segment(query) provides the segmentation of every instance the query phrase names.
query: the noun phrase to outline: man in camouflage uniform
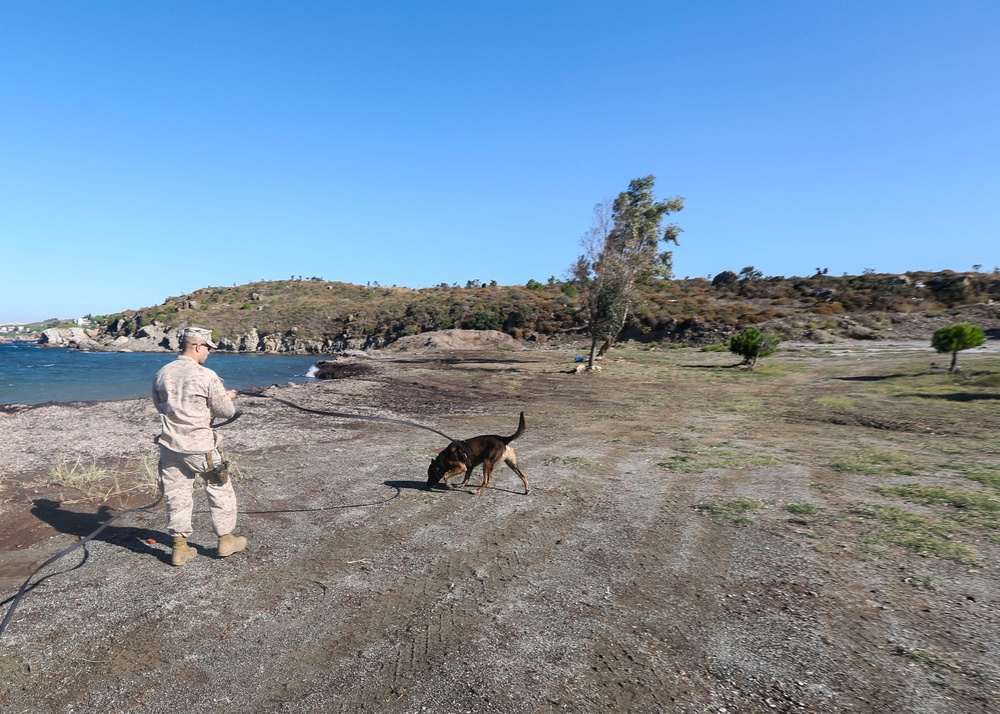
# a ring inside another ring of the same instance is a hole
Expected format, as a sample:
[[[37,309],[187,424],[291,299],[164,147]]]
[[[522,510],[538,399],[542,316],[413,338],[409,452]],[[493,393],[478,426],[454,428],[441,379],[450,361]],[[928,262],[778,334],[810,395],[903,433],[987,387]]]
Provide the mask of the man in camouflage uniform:
[[[218,539],[218,557],[226,557],[244,549],[248,543],[245,537],[233,535],[237,516],[237,504],[232,482],[225,473],[225,460],[220,448],[221,436],[210,427],[212,418],[229,418],[234,416],[236,391],[226,390],[219,375],[203,365],[216,344],[211,339],[211,332],[205,328],[187,327],[181,335],[181,354],[157,373],[151,395],[161,420],[159,472],[167,502],[168,531],[173,538],[172,565],[181,566],[197,555],[197,551],[188,545],[187,540],[192,532],[193,490],[194,477],[200,475],[205,478],[212,525]]]

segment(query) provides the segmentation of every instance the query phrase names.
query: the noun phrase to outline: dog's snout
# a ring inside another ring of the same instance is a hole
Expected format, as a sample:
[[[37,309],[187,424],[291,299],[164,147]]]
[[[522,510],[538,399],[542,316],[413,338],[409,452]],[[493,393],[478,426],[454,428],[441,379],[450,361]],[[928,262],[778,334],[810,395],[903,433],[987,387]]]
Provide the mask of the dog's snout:
[[[426,489],[429,490],[441,480],[441,475],[440,470],[436,467],[436,463],[432,459],[427,471],[427,480]]]

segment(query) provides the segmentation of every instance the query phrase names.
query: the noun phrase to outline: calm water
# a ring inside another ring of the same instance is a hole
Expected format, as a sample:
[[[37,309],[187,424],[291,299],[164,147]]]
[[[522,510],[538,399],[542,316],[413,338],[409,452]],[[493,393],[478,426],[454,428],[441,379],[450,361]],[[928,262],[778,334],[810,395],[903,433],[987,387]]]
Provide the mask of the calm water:
[[[0,344],[0,404],[38,404],[52,401],[56,402],[145,398],[149,396],[153,379],[160,367],[177,357],[171,353],[139,353],[87,352],[61,348],[41,348],[32,343]],[[323,357],[316,356],[247,355],[213,352],[206,365],[218,373],[229,389],[241,389],[279,384],[307,382],[310,368]]]

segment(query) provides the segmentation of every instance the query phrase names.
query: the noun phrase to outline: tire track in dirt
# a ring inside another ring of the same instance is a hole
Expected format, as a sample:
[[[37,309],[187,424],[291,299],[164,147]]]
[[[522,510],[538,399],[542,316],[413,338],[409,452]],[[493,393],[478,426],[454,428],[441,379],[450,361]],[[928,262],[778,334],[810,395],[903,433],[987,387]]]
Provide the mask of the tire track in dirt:
[[[482,604],[505,599],[502,590],[524,571],[523,552],[535,549],[532,536],[537,524],[536,503],[520,495],[491,490],[477,498],[460,492],[425,494],[406,489],[403,499],[366,520],[363,539],[350,539],[352,533],[332,532],[326,551],[337,552],[340,562],[364,561],[371,569],[364,572],[364,585],[355,578],[356,594],[345,593],[348,604],[355,605],[341,622],[323,632],[316,643],[301,648],[295,672],[299,682],[311,680],[301,670],[313,671],[321,662],[326,683],[320,690],[309,692],[304,685],[285,680],[280,687],[262,688],[255,695],[274,702],[297,700],[327,700],[323,693],[335,690],[343,712],[369,701],[391,708],[393,699],[405,693],[410,701],[423,686],[458,666],[463,676],[488,680],[489,675],[468,667],[480,660],[469,647],[498,646],[486,641],[497,623],[481,612]],[[317,570],[329,570],[321,554],[311,562]],[[331,670],[353,672],[350,678],[331,677]],[[392,544],[400,532],[408,533],[405,543]],[[495,517],[499,500],[508,514]],[[358,658],[372,670],[355,666]],[[278,680],[292,679],[279,673]]]
[[[633,455],[630,461],[618,462],[623,468],[640,475],[625,479],[614,495],[632,527],[628,548],[622,549],[612,575],[616,601],[590,654],[581,689],[590,693],[580,710],[600,707],[620,711],[699,711],[712,700],[712,683],[704,677],[710,665],[706,651],[695,645],[716,617],[716,607],[710,594],[722,579],[726,555],[731,545],[723,539],[710,539],[703,520],[692,518],[691,506],[712,492],[703,475],[658,473],[652,458]],[[631,511],[641,504],[648,517],[639,521]]]

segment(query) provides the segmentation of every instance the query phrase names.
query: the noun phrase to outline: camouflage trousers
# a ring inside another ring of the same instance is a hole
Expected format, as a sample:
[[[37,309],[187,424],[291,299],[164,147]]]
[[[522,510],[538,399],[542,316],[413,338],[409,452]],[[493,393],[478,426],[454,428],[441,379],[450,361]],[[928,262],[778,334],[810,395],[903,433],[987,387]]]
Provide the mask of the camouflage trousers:
[[[168,531],[171,536],[189,537],[192,533],[193,493],[194,478],[210,470],[206,454],[184,454],[172,451],[160,445],[159,472],[167,503],[166,507]],[[219,536],[231,533],[235,529],[237,516],[237,502],[231,479],[222,484],[206,482],[206,491],[213,530]],[[221,453],[216,450],[211,453],[213,464],[220,464],[223,459]]]

